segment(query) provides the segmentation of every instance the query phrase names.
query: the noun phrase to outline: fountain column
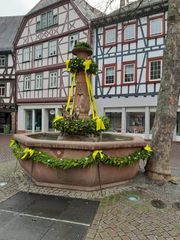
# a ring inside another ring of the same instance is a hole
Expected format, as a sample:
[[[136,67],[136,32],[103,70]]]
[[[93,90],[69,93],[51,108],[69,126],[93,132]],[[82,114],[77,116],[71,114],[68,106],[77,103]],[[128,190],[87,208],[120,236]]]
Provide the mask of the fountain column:
[[[81,119],[88,118],[90,108],[90,104],[88,92],[85,76],[85,72],[78,72],[76,76],[76,90],[74,100],[74,111]],[[88,57],[92,55],[92,50],[83,48],[76,48],[71,52],[79,58],[88,59]]]

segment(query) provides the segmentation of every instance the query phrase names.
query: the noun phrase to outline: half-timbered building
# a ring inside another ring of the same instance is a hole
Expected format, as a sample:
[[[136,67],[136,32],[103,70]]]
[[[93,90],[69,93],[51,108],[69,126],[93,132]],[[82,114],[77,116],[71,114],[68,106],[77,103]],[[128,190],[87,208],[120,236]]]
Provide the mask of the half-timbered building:
[[[4,130],[7,134],[10,130],[15,133],[16,112],[17,109],[15,103],[15,56],[13,48],[13,42],[22,18],[21,16],[16,16],[14,17],[0,17],[0,132],[4,132]]]
[[[102,15],[102,13],[92,7],[83,0],[41,0],[24,18],[21,26],[15,40],[16,58],[16,68],[17,82],[16,95],[18,107],[18,131],[44,131],[51,130],[52,126],[51,122],[55,115],[60,114],[60,112],[67,99],[69,87],[71,82],[70,77],[65,68],[65,60],[72,57],[71,51],[76,41],[83,41],[91,43],[91,39],[90,20],[98,17]]]
[[[99,67],[99,73],[96,79],[94,88],[98,106],[101,115],[106,114],[111,119],[111,129],[122,132],[141,134],[147,138],[151,138],[151,131],[154,119],[157,103],[157,95],[159,91],[160,83],[162,75],[163,55],[167,30],[167,20],[168,0],[145,0],[143,1],[137,1],[126,6],[121,9],[116,11],[105,17],[98,18],[92,22],[94,29],[94,55]],[[177,140],[180,136],[180,103],[179,101],[177,126],[173,137]]]

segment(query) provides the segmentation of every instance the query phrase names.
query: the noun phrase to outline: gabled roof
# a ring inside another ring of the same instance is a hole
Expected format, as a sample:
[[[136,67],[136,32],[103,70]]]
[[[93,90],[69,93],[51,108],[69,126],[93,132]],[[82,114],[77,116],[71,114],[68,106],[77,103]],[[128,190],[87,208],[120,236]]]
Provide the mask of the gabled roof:
[[[0,51],[13,51],[13,42],[15,38],[17,32],[23,17],[24,16],[13,16],[11,17],[0,17]]]
[[[109,16],[112,16],[117,15],[121,13],[126,12],[137,10],[143,9],[149,7],[151,7],[158,4],[161,5],[168,1],[166,0],[142,0],[144,1],[140,0],[136,0],[136,1],[130,3],[123,7],[124,8],[118,9],[109,14]]]
[[[103,13],[89,5],[85,0],[72,0],[76,6],[84,16],[87,20],[91,20],[91,19],[99,17],[103,15]],[[54,4],[62,3],[66,1],[62,0],[40,0],[35,6],[27,15],[30,15],[34,13],[50,6]]]
[[[116,10],[105,16],[99,17],[95,19],[92,20],[92,26],[96,26],[96,27],[109,25],[113,23],[115,23],[126,20],[134,19],[139,17],[148,16],[148,14],[155,14],[163,11],[167,11],[168,7],[168,0],[139,0],[132,2],[121,8]]]

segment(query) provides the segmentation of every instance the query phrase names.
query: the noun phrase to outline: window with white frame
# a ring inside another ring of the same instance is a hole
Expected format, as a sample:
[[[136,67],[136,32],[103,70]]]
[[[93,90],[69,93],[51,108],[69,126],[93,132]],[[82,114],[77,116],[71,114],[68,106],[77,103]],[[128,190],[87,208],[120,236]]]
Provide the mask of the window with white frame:
[[[105,29],[105,41],[104,45],[106,46],[109,45],[116,44],[116,28],[113,28],[109,29]]]
[[[115,82],[115,66],[108,66],[106,67],[105,68],[105,85],[108,85],[116,83]]]
[[[52,26],[53,24],[53,12],[51,11],[47,13],[47,26]]]
[[[5,84],[0,84],[0,97],[4,97],[5,95]]]
[[[55,40],[53,40],[49,42],[49,48],[48,53],[49,51],[49,56],[55,56],[57,53],[57,41]]]
[[[40,45],[36,45],[34,49],[35,53],[34,52],[35,58],[35,60],[42,59],[42,54],[43,48],[42,44],[38,44]]]
[[[36,29],[37,31],[45,28],[50,27],[57,24],[58,22],[58,17],[57,15],[53,15],[53,11],[48,11],[50,12],[43,13],[41,16],[41,21],[37,21],[36,25]]]
[[[135,63],[126,63],[128,64],[124,64],[123,67],[123,83],[134,83],[135,81]]]
[[[49,75],[49,88],[56,88],[57,86],[57,76],[58,78],[57,72],[50,72]]]
[[[69,51],[73,51],[72,50],[77,42],[78,42],[79,36],[78,32],[77,34],[72,34],[74,35],[69,36]]]
[[[24,90],[30,90],[31,84],[31,79],[30,75],[26,75],[28,76],[24,76]]]
[[[5,55],[0,55],[0,67],[5,67],[6,62],[6,58]]]
[[[162,35],[164,33],[163,26],[164,22],[164,18],[162,17],[157,17],[159,18],[154,18],[149,20],[149,37],[154,37],[160,35]]]
[[[125,24],[123,27],[123,37],[124,37],[123,41],[126,42],[136,40],[136,24],[134,23],[130,24]]]
[[[162,72],[162,59],[153,59],[155,60],[151,59],[153,60],[149,60],[149,81],[156,81],[161,80]]]
[[[42,85],[43,77],[42,73],[38,74],[36,74],[35,79],[35,89],[42,89]]]
[[[23,54],[22,58],[23,62],[27,62],[30,61],[30,48],[28,47],[29,48],[24,48],[23,50]]]

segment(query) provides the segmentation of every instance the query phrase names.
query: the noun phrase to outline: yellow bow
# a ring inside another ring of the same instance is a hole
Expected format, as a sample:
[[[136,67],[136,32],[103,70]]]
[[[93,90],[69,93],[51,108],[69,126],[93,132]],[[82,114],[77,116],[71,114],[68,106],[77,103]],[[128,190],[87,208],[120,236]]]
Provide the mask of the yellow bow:
[[[11,138],[9,147],[11,147],[15,144],[15,140],[13,138],[12,140]]]
[[[53,122],[54,123],[59,120],[61,120],[65,117],[57,115],[54,119]]]
[[[90,69],[91,63],[92,65],[92,60],[91,59],[89,60],[85,60],[83,64],[84,67],[85,65],[85,72]]]
[[[68,58],[65,62],[66,67],[67,71],[69,71],[70,73],[71,69],[69,66],[70,60]]]
[[[147,144],[144,148],[144,151],[145,149],[148,153],[153,151],[151,147],[148,145]]]
[[[96,122],[96,128],[97,132],[99,130],[105,130],[104,122],[103,122],[101,118],[97,117]]]
[[[21,157],[21,160],[26,159],[24,158],[28,157],[28,154],[30,158],[34,153],[34,150],[33,149],[25,148],[23,152],[24,155]]]
[[[102,150],[95,150],[92,154],[94,160],[95,160],[97,155],[99,154],[101,159],[103,159],[104,155]]]

